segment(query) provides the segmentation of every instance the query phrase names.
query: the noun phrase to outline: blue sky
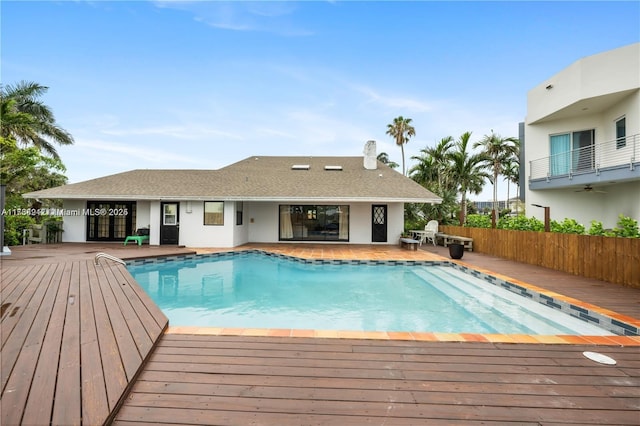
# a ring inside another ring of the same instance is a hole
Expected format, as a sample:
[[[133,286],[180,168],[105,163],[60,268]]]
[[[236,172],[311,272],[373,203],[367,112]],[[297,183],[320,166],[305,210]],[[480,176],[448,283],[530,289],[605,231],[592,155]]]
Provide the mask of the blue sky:
[[[447,135],[457,136],[472,130],[474,141],[493,130],[504,136],[518,136],[518,123],[525,120],[527,91],[580,58],[640,41],[640,1],[507,2],[415,1],[410,2],[334,1],[271,2],[167,1],[2,1],[1,7],[1,78],[3,85],[27,79],[51,87],[43,100],[53,108],[57,121],[75,137],[75,146],[58,148],[71,183],[137,168],[219,168],[253,155],[361,155],[366,140],[376,139],[379,152],[387,152],[394,161],[401,163],[400,149],[386,133],[386,125],[399,115],[412,118],[417,133],[405,147],[408,167],[414,163],[409,158]],[[471,199],[491,200],[491,187],[488,183],[484,193]],[[506,183],[499,184],[500,194],[506,194]]]

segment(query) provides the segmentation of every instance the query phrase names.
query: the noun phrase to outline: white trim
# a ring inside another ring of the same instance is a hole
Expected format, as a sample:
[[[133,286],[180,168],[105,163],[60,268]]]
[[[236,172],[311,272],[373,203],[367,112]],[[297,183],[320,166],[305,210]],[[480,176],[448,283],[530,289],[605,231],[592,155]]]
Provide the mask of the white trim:
[[[384,203],[389,202],[418,203],[425,203],[440,204],[441,199],[413,198],[400,198],[336,197],[301,198],[291,197],[249,197],[227,196],[222,197],[214,196],[215,200],[220,201],[243,201],[286,202],[331,202],[336,201]],[[86,200],[101,199],[112,201],[136,201],[140,200],[147,201],[160,201],[164,202],[179,201],[211,201],[213,197],[183,196],[168,197],[146,196],[129,196],[125,197],[121,196],[105,195],[98,196],[94,195],[52,196],[54,198],[64,200]],[[31,198],[28,194],[24,194],[24,198]]]

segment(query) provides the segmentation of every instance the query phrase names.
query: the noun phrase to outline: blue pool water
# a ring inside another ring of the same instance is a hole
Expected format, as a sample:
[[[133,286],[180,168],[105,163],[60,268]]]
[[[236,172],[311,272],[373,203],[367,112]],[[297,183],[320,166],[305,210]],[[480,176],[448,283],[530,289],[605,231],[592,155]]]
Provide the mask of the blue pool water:
[[[242,255],[171,262],[127,267],[130,273],[168,317],[171,325],[225,327],[381,331],[411,331],[489,333],[608,335],[613,334],[605,330],[515,294],[448,266],[358,265],[331,265],[309,264],[252,253]]]

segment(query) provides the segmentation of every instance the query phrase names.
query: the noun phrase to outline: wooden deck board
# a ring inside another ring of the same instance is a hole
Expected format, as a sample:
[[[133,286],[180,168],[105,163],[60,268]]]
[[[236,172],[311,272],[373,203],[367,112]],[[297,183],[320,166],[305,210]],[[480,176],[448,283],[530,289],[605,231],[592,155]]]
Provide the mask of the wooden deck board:
[[[3,282],[2,302],[11,304],[2,317],[1,327],[2,341],[2,371],[1,424],[31,424],[88,425],[103,424],[112,414],[166,326],[161,317],[153,317],[147,312],[143,321],[136,313],[135,306],[143,306],[147,301],[136,300],[140,293],[129,287],[138,287],[135,283],[122,284],[122,271],[115,274],[110,265],[95,265],[90,259],[67,262],[1,268],[9,283]]]
[[[102,366],[104,371],[109,373],[104,375],[104,381],[109,407],[115,406],[120,398],[122,390],[127,384],[127,379],[125,371],[119,356],[118,348],[112,327],[98,327],[97,333],[101,350]],[[101,285],[95,285],[92,292],[94,300],[94,313],[96,318],[96,322],[100,324],[109,324],[109,317],[107,311],[105,299],[102,293],[107,290]],[[90,278],[96,283],[100,283],[96,269],[90,269]]]
[[[106,353],[119,354],[122,360],[122,364],[128,380],[132,378],[142,361],[142,357],[138,351],[134,340],[131,335],[129,327],[125,317],[114,293],[114,288],[110,284],[105,274],[106,267],[98,269],[98,277],[107,312],[115,338],[116,346],[108,349]],[[119,287],[118,283],[115,287]]]
[[[470,422],[528,424],[636,424],[640,413],[639,347],[599,347],[599,351],[618,359],[617,366],[600,365],[585,358],[581,352],[594,347],[586,346],[470,343],[404,342],[382,342],[361,340],[170,335],[163,337],[114,420],[114,424],[130,425],[157,422],[181,424],[198,423],[233,424],[438,424]]]
[[[68,298],[63,330],[58,369],[58,376],[54,401],[64,401],[64,404],[55,403],[53,408],[52,423],[74,425],[81,424],[81,405],[80,348],[80,325],[79,302],[78,298],[80,287],[79,267],[78,262],[73,262],[68,282],[64,281],[59,284],[68,286]]]
[[[132,355],[130,360],[132,369],[130,377],[134,375],[140,362],[144,356],[153,346],[154,342],[150,336],[140,315],[147,312],[137,298],[132,298],[132,294],[128,283],[123,282],[120,275],[116,275],[111,267],[104,267],[103,271],[108,282],[114,294],[117,305],[120,309],[123,320],[126,322],[133,343],[132,347],[135,351],[137,356]],[[155,336],[158,336],[159,329],[154,330]]]
[[[12,312],[4,316],[2,323],[2,358],[1,362],[2,378],[2,389],[5,390],[8,385],[9,375],[12,371],[25,344],[30,329],[37,314],[47,289],[47,285],[42,285],[45,277],[45,272],[49,269],[49,265],[44,268],[40,268],[29,283],[34,284],[26,287],[15,301],[10,309]]]
[[[40,358],[45,362],[38,362],[34,378],[36,385],[31,387],[22,420],[23,424],[45,424],[50,421],[57,377],[57,368],[59,360],[59,352],[64,320],[68,298],[68,286],[58,286],[52,310],[43,343]],[[71,263],[61,265],[57,268],[56,273],[52,278],[52,284],[63,281],[70,276]]]
[[[111,373],[103,380],[103,361],[98,336],[97,323],[94,302],[100,303],[97,294],[100,290],[100,285],[88,285],[86,290],[80,292],[80,311],[81,315],[80,330],[80,343],[82,366],[81,373],[82,395],[82,418],[84,423],[91,424],[100,424],[109,415],[110,410],[105,383],[112,374],[110,369],[106,370]],[[95,283],[95,271],[92,267],[90,273],[85,262],[80,262],[80,279],[90,283]]]
[[[5,361],[13,364],[13,370],[6,383],[5,393],[6,403],[8,407],[19,406],[25,406],[29,395],[29,389],[21,385],[23,381],[32,381],[35,371],[41,347],[55,294],[55,286],[51,285],[47,277],[39,275],[38,288],[34,293],[28,308],[23,310],[24,321],[19,321],[12,334],[18,338],[7,340],[7,346],[12,350],[8,351],[9,358]],[[7,424],[14,424],[20,422],[19,412],[9,412],[5,418]],[[15,348],[18,343],[21,348]],[[53,264],[50,269],[55,269]]]
[[[2,302],[12,304],[2,314],[2,367],[1,424],[99,424],[104,422],[124,425],[177,424],[259,424],[290,425],[311,424],[345,425],[376,424],[412,425],[477,424],[559,425],[574,424],[636,424],[640,414],[640,346],[620,347],[621,340],[574,341],[570,344],[431,342],[404,340],[376,340],[162,334],[167,325],[167,319],[121,265],[105,261],[96,267],[85,244],[78,255],[71,253],[66,262],[51,258],[24,265],[17,261],[1,263]],[[635,314],[632,298],[617,292],[600,293],[596,287],[579,282],[571,292],[597,304],[601,294],[607,308],[621,306],[630,316]],[[581,355],[584,350],[600,351],[619,361],[615,367],[596,364]],[[131,253],[159,253],[147,247],[131,247]]]
[[[13,339],[23,339],[26,335],[25,333],[13,335],[12,330],[20,323],[23,316],[34,315],[37,308],[37,302],[32,304],[30,302],[31,298],[43,288],[39,284],[49,266],[45,265],[34,270],[32,274],[23,279],[9,295],[5,298],[3,292],[3,303],[11,303],[2,319],[2,335],[1,337],[3,350],[9,339],[13,336]],[[29,325],[28,319],[24,324],[28,327]],[[3,367],[2,372],[6,371]]]
[[[3,296],[8,296],[13,288],[18,285],[21,281],[20,277],[28,274],[30,270],[33,266],[30,267],[25,266],[12,268],[8,271],[0,270],[0,289],[2,290]]]

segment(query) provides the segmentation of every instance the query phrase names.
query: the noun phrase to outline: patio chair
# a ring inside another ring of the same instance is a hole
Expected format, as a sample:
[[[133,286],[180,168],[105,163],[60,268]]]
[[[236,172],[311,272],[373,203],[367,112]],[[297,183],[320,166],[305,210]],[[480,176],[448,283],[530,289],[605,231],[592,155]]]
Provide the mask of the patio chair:
[[[147,228],[141,228],[137,230],[135,235],[131,236],[127,236],[125,239],[124,244],[126,246],[128,242],[132,241],[137,243],[140,247],[144,242],[149,240],[149,229]]]
[[[439,225],[437,220],[431,220],[425,226],[424,241],[427,242],[431,242],[435,247],[436,243],[436,234],[438,231],[438,225]]]

